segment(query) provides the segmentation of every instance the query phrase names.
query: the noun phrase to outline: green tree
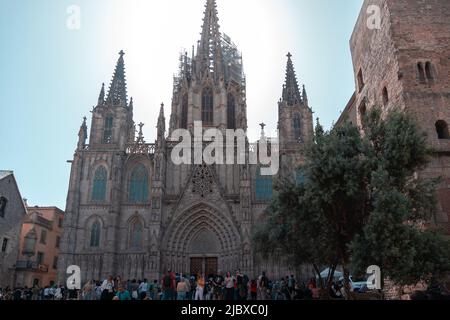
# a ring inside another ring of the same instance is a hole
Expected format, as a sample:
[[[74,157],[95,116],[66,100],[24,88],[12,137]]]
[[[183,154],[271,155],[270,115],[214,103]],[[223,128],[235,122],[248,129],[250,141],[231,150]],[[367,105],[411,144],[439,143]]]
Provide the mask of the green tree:
[[[364,122],[364,134],[355,126],[349,123],[326,132],[317,124],[314,140],[305,147],[305,164],[300,168],[307,179],[299,186],[289,180],[279,181],[276,186],[276,196],[267,212],[265,222],[257,230],[255,237],[258,251],[268,254],[279,251],[289,256],[296,263],[312,264],[318,274],[320,266],[330,266],[333,271],[338,265],[343,266],[347,290],[349,271],[364,272],[369,265],[379,265],[384,275],[401,284],[413,284],[449,269],[449,244],[441,237],[432,231],[421,228],[424,221],[428,221],[435,209],[434,181],[422,181],[414,174],[427,164],[429,152],[426,146],[426,140],[411,117],[401,112],[392,112],[383,120],[380,109],[374,107]],[[329,286],[332,275],[327,280]]]

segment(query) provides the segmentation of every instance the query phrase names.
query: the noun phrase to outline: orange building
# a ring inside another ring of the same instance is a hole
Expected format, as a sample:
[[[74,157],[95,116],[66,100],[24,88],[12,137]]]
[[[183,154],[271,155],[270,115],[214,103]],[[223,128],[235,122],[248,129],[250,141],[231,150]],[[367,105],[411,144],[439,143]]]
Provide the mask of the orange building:
[[[28,212],[23,222],[20,239],[20,249],[16,266],[16,276],[15,283],[16,287],[31,287],[35,285],[42,287],[56,283],[58,259],[62,228],[64,215],[63,211],[55,207],[36,207],[27,207]]]

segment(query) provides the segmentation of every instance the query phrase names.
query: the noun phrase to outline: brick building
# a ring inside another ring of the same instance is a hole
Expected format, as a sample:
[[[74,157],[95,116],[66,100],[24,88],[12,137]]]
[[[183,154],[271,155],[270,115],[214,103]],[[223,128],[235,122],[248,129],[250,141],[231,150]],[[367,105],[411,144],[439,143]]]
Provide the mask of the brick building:
[[[400,109],[415,116],[428,138],[429,145],[435,150],[430,165],[419,174],[424,178],[442,177],[444,181],[438,186],[437,193],[439,202],[438,210],[433,218],[432,224],[450,233],[450,138],[448,125],[450,121],[450,0],[365,0],[350,41],[354,69],[356,90],[337,123],[348,121],[361,125],[362,116],[375,105],[380,106],[385,114],[394,109]]]
[[[64,212],[56,207],[40,207],[36,206],[27,208],[28,213],[23,222],[20,239],[20,246],[19,255],[16,264],[16,275],[15,286],[20,287],[38,285],[42,287],[56,283],[58,260]],[[32,243],[31,248],[28,242],[31,238]]]

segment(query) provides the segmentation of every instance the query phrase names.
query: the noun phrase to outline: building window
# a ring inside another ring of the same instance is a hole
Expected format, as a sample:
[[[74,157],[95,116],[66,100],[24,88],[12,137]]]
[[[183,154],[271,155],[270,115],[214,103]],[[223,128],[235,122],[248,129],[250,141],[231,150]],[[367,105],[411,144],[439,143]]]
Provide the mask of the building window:
[[[141,248],[142,246],[143,225],[142,224],[139,219],[136,218],[131,222],[130,227],[130,247],[136,249]]]
[[[40,243],[42,244],[46,244],[46,240],[47,234],[46,230],[41,230]]]
[[[56,271],[58,264],[58,256],[55,256],[53,260],[53,269],[55,269]]]
[[[92,200],[95,201],[105,201],[106,195],[107,176],[107,172],[105,168],[103,166],[99,166],[95,172],[94,177],[92,195]]]
[[[3,218],[5,217],[6,207],[8,201],[5,197],[1,196],[0,199],[0,217]]]
[[[425,65],[425,72],[427,79],[431,81],[435,79],[434,78],[433,66],[431,62],[426,62]]]
[[[298,140],[301,138],[301,123],[300,116],[297,114],[295,114],[293,121],[293,126],[295,139]]]
[[[188,96],[189,95],[185,94],[182,99],[181,118],[181,123],[180,127],[183,129],[187,129],[188,127]]]
[[[273,177],[270,175],[265,176],[261,174],[261,168],[257,168],[256,179],[256,200],[261,201],[268,201],[272,199],[273,193]]]
[[[38,252],[37,255],[37,259],[36,261],[38,265],[43,265],[44,261],[44,253],[42,252]]]
[[[358,73],[357,79],[358,79],[359,92],[361,92],[363,90],[364,86],[365,86],[364,81],[362,70],[361,68]]]
[[[90,247],[94,248],[98,248],[100,245],[101,226],[100,222],[99,221],[95,221],[92,225],[91,227],[90,242]]]
[[[60,247],[60,238],[61,240],[60,236],[57,236],[56,239],[55,247],[58,248]]]
[[[59,218],[58,221],[58,227],[61,228],[63,227],[63,218]]]
[[[203,125],[213,125],[214,115],[213,116],[214,110],[214,103],[213,90],[210,88],[206,88],[203,90],[202,97],[202,117]]]
[[[438,138],[438,139],[443,140],[445,140],[450,139],[450,135],[448,125],[445,121],[441,120],[440,120],[436,122],[436,130]]]
[[[236,130],[236,102],[235,98],[232,94],[228,94],[227,103],[227,128],[230,129]]]
[[[112,116],[108,116],[105,120],[104,129],[103,142],[104,144],[108,144],[112,142],[113,123],[113,118]]]
[[[149,194],[148,181],[149,177],[148,172],[144,165],[141,164],[132,171],[131,176],[130,182],[129,199],[131,203],[144,203],[148,201],[148,192]]]
[[[382,91],[383,103],[384,107],[385,106],[389,103],[389,96],[388,92],[387,87],[384,87]]]
[[[4,238],[2,244],[1,252],[4,253],[6,252],[8,244],[8,239],[6,238]]]
[[[363,121],[366,116],[367,110],[365,98],[361,103],[359,107],[359,114],[362,121]]]
[[[418,78],[420,82],[425,82],[426,78],[425,77],[425,73],[424,68],[422,62],[419,62],[417,65],[418,74]]]

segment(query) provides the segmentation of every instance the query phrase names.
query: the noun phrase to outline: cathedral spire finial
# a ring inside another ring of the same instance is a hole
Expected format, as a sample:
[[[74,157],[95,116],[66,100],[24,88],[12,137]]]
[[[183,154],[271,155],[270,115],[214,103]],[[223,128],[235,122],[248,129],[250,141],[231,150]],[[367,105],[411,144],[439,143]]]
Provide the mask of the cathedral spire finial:
[[[216,1],[214,0],[207,0],[203,22],[202,31],[197,54],[200,72],[211,71],[219,71],[222,66],[221,63],[222,58],[221,45],[221,37]]]
[[[123,56],[126,55],[122,49],[119,53],[120,56],[117,63],[111,83],[108,94],[107,101],[109,104],[114,105],[126,107],[127,105],[127,90],[126,86],[125,69],[124,60]]]
[[[301,101],[300,91],[292,60],[292,54],[289,52],[287,55],[288,59],[287,63],[286,72],[285,84],[283,87],[283,100],[287,102],[290,107]]]
[[[304,105],[308,105],[308,99],[306,90],[305,85],[303,85],[302,96],[303,102],[306,104]]]
[[[103,82],[102,85],[98,100],[98,105],[102,105],[104,104],[105,94],[105,85]]]

